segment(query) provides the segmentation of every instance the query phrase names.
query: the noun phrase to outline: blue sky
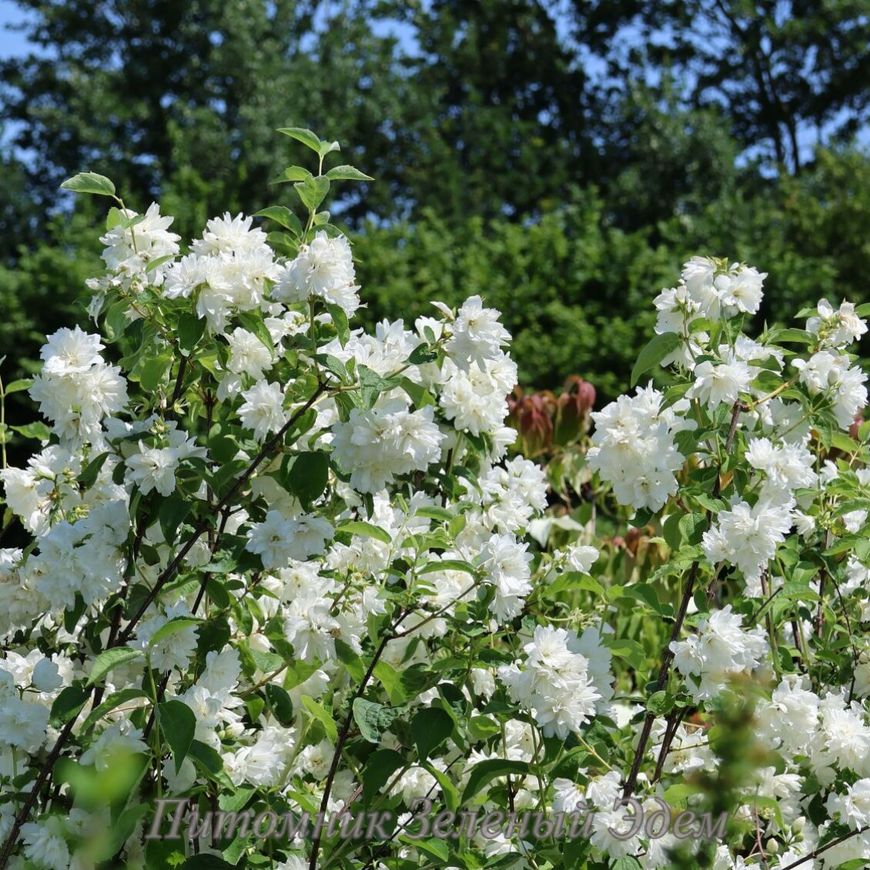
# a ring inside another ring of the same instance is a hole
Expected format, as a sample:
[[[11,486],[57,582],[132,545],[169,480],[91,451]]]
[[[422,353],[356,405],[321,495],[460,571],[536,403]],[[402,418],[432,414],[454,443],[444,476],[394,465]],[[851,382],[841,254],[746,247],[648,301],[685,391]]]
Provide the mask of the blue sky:
[[[25,19],[17,4],[8,0],[0,0],[0,57],[6,58],[24,55],[29,50],[30,46],[22,33],[8,30],[8,25],[18,23]]]

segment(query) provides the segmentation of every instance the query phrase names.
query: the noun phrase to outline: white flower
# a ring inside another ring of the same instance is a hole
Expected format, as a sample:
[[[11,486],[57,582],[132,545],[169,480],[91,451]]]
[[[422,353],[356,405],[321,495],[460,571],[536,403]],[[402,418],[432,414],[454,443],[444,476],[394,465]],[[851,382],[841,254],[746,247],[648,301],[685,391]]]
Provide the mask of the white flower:
[[[828,797],[826,804],[829,813],[834,817],[839,817],[854,830],[870,825],[870,778],[865,778],[857,781],[849,787],[844,795],[831,793]]]
[[[484,307],[480,296],[471,296],[463,303],[452,326],[452,334],[445,345],[445,350],[456,365],[463,370],[467,370],[472,361],[484,369],[487,360],[495,359],[501,356],[501,348],[510,342],[510,335],[500,322],[500,312],[495,309]]]
[[[334,530],[329,521],[317,516],[304,514],[292,519],[275,510],[270,510],[264,521],[253,526],[248,535],[247,550],[260,556],[265,569],[284,568],[292,560],[302,560],[323,552],[326,540],[331,538]]]
[[[259,228],[252,228],[253,218],[240,213],[232,218],[228,212],[221,217],[210,219],[200,239],[194,241],[191,248],[194,253],[203,256],[225,253],[236,254],[253,252],[270,254],[265,232]]]
[[[3,692],[0,696],[0,746],[5,752],[15,747],[31,754],[36,752],[45,741],[49,714],[48,708],[39,703],[28,699],[33,696],[24,695],[28,700],[23,699],[14,694]]]
[[[729,283],[721,288],[721,300],[724,307],[726,316],[732,316],[737,313],[755,314],[759,310],[763,296],[763,282],[768,274],[758,272],[755,268],[742,265],[732,269]]]
[[[238,783],[245,781],[262,788],[269,788],[283,785],[287,775],[290,762],[296,746],[296,735],[294,730],[285,728],[274,722],[269,722],[258,734],[256,742],[251,746],[241,748],[229,762],[234,781]]]
[[[467,370],[459,369],[451,360],[446,360],[441,371],[442,382],[439,403],[447,419],[452,421],[457,430],[470,432],[475,435],[500,429],[507,414],[506,396],[514,386],[516,379],[515,367],[501,371],[492,360],[486,368],[472,363]]]
[[[68,846],[64,839],[63,818],[58,815],[52,815],[38,821],[25,823],[21,828],[21,835],[24,842],[24,853],[29,860],[42,870],[70,870],[70,855]]]
[[[686,395],[692,398],[698,398],[713,410],[722,403],[732,405],[737,401],[739,394],[747,390],[753,377],[752,371],[746,362],[729,356],[726,361],[718,364],[706,359],[693,369],[694,383]]]
[[[863,409],[867,402],[866,375],[859,366],[851,366],[848,357],[822,350],[811,356],[809,360],[795,360],[792,365],[799,370],[799,379],[807,388],[811,396],[823,393],[829,394],[833,402],[833,412],[840,426],[845,429],[849,428],[859,411]]]
[[[761,498],[775,499],[778,492],[789,493],[795,489],[813,486],[817,478],[813,468],[814,458],[804,444],[785,444],[774,446],[768,437],[751,439],[745,455],[747,461],[753,468],[763,471],[766,479]]]
[[[572,571],[588,574],[592,566],[599,557],[599,551],[595,547],[584,545],[574,545],[565,551],[565,558],[566,566]]]
[[[527,545],[519,543],[511,535],[499,534],[491,536],[482,554],[483,565],[487,573],[487,582],[493,585],[495,593],[490,609],[499,621],[503,623],[521,612],[524,600],[531,590],[529,567],[532,557],[527,551]]]
[[[674,654],[674,667],[684,676],[698,677],[698,687],[689,686],[696,700],[711,699],[725,687],[728,676],[757,667],[765,653],[767,646],[763,630],[757,626],[748,632],[742,630],[742,618],[733,612],[730,604],[699,621],[697,634],[683,641],[673,641],[669,647]]]
[[[124,227],[125,221],[108,231],[100,240],[106,247],[101,255],[108,269],[125,277],[137,276],[147,279],[149,283],[160,284],[165,270],[160,266],[149,272],[144,271],[150,262],[167,256],[171,257],[178,253],[179,236],[167,230],[175,218],[160,215],[159,206],[153,202],[138,222]],[[134,212],[127,209],[120,212],[124,219],[140,217]]]
[[[144,495],[156,489],[162,496],[169,496],[176,488],[176,473],[183,460],[195,457],[204,458],[206,454],[205,449],[196,445],[194,440],[187,437],[172,421],[171,427],[166,434],[167,447],[152,447],[139,440],[139,452],[133,454],[126,459],[128,481],[138,485]]]
[[[721,511],[718,515],[716,524],[703,535],[702,546],[707,558],[714,564],[725,561],[731,563],[741,570],[748,581],[757,580],[763,570],[776,553],[777,545],[783,542],[792,525],[791,515],[793,502],[777,504],[760,500],[754,507],[743,501],[738,501],[728,510]]]
[[[34,666],[32,677],[32,686],[41,692],[52,692],[58,689],[63,684],[63,680],[60,675],[58,664],[49,658],[43,658]]]
[[[807,688],[806,681],[797,675],[786,675],[773,692],[769,706],[762,707],[759,714],[763,732],[774,746],[782,746],[791,753],[805,753],[808,747],[813,741],[819,717],[819,697]]]
[[[547,507],[547,491],[544,473],[538,465],[521,457],[516,457],[503,466],[496,466],[489,470],[480,482],[483,497],[482,501],[487,522],[503,531],[507,531],[526,526],[533,515]]]
[[[230,371],[239,374],[245,374],[257,380],[261,379],[265,371],[269,370],[273,359],[272,352],[257,335],[243,328],[237,328],[226,335],[230,350],[230,355],[227,366]]]
[[[99,353],[102,346],[98,336],[92,336],[82,332],[63,329],[50,336],[40,352],[45,363],[41,373],[35,378],[30,390],[31,397],[39,404],[41,413],[53,422],[53,429],[61,439],[74,441],[95,439],[101,436],[100,424],[104,416],[117,413],[125,408],[127,403],[126,383],[118,366],[105,365]]]
[[[273,291],[274,298],[286,302],[304,301],[312,297],[321,297],[326,303],[340,306],[348,316],[353,314],[359,306],[358,287],[355,283],[355,270],[349,241],[343,236],[331,238],[323,231],[317,233],[310,245],[302,246],[296,258],[286,266]]]
[[[346,422],[340,421],[333,426],[333,455],[340,466],[351,473],[351,486],[359,492],[375,493],[393,481],[395,476],[425,470],[442,455],[440,447],[444,437],[434,422],[433,408],[428,406],[412,412],[404,399],[381,399],[369,410],[354,408]]]
[[[87,750],[80,757],[81,764],[86,765],[93,764],[98,771],[103,772],[107,771],[116,760],[119,754],[132,754],[146,752],[148,748],[142,738],[142,731],[123,722],[109,724],[96,739],[92,741]]]
[[[661,510],[667,499],[677,491],[676,471],[683,467],[684,457],[676,450],[674,434],[687,424],[676,416],[676,407],[661,411],[662,394],[651,386],[637,390],[634,397],[624,395],[592,415],[596,427],[587,459],[589,466],[610,483],[619,502],[641,509]]]
[[[512,700],[533,713],[545,736],[557,736],[564,739],[594,717],[603,696],[590,673],[588,658],[579,651],[582,642],[576,635],[565,630],[544,626],[537,626],[532,641],[524,645],[525,662],[500,667],[498,671],[499,678],[507,687]],[[610,676],[602,675],[609,691]]]
[[[809,318],[806,325],[807,331],[820,337],[822,347],[842,348],[860,339],[867,331],[867,323],[856,314],[854,303],[843,301],[838,309],[834,309],[827,299],[821,299],[817,306],[817,315]]]
[[[238,413],[245,427],[254,431],[254,435],[257,440],[263,441],[269,433],[277,433],[286,422],[286,414],[283,407],[284,395],[280,385],[273,382],[260,381],[247,390],[242,392],[243,403],[240,407]]]
[[[44,361],[43,372],[47,374],[58,375],[80,374],[89,371],[92,367],[103,363],[101,352],[104,346],[99,335],[86,333],[77,326],[72,329],[61,328],[47,338],[40,351],[40,357]]]

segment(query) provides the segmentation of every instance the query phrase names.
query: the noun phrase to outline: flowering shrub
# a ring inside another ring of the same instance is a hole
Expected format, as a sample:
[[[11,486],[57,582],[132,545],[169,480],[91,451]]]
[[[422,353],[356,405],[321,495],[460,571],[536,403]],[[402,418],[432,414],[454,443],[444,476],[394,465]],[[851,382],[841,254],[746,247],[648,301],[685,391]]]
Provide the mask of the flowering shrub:
[[[588,456],[603,530],[625,530],[625,509],[662,558],[626,564],[626,550],[591,540],[597,515],[563,526],[558,548],[541,530],[548,499],[545,472],[511,450],[516,432],[503,425],[516,375],[499,315],[477,297],[414,322],[383,322],[369,335],[349,325],[361,302],[350,247],[321,206],[333,183],[367,178],[350,166],[323,166],[339,146],[292,127],[283,131],[315,153],[316,174],[296,165],[284,171],[306,214],[272,206],[258,215],[280,228],[268,234],[244,216],[214,218],[186,252],[155,204],[139,215],[124,207],[109,179],[86,172],[65,183],[70,190],[115,198],[103,241],[106,274],[90,282],[98,334],[61,328],[44,345],[42,371],[27,387],[50,426],[43,449],[23,468],[2,469],[8,511],[31,537],[25,548],[0,550],[1,866],[30,867],[619,867],[861,866],[870,855],[870,654],[859,628],[870,619],[866,425],[854,423],[866,400],[865,377],[847,349],[865,330],[863,309],[820,303],[802,329],[769,329],[755,341],[740,330],[760,305],[764,275],[751,268],[699,257],[687,264],[679,286],[657,297],[658,334],[640,354],[635,379],[664,364],[666,388],[644,387],[597,412]],[[445,828],[415,811],[420,800],[461,818]],[[229,818],[250,811],[266,828],[238,830]],[[558,421],[574,409],[569,389]],[[382,810],[389,820],[362,830]]]

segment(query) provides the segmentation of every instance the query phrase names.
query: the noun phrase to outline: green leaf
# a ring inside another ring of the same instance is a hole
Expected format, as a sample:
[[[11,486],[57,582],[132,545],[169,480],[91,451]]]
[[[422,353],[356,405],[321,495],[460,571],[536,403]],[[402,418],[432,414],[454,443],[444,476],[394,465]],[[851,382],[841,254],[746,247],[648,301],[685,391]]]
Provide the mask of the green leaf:
[[[108,196],[115,196],[115,187],[112,181],[106,177],[92,172],[82,172],[65,181],[61,184],[61,188],[72,192]]]
[[[278,722],[285,727],[290,727],[293,723],[293,707],[291,699],[287,691],[279,685],[272,683],[265,685],[265,693],[273,713]]]
[[[673,707],[672,703],[673,699],[668,697],[667,692],[662,690],[654,693],[650,696],[646,704],[647,710],[657,716],[661,716],[667,713]]]
[[[494,778],[511,774],[523,775],[529,773],[529,766],[527,762],[501,759],[490,759],[478,763],[472,767],[462,797],[462,804],[466,804],[469,800],[481,791]]]
[[[401,841],[429,855],[441,863],[435,866],[447,866],[450,850],[446,841],[433,838],[427,839],[419,839],[407,837],[399,837]]]
[[[347,643],[340,638],[335,638],[335,644],[336,654],[338,658],[345,666],[352,679],[356,682],[361,681],[365,673],[365,668],[361,659]]]
[[[325,157],[328,154],[334,151],[340,151],[340,144],[336,141],[328,142],[324,141],[320,141],[319,153],[321,157]]]
[[[681,515],[678,511],[669,515],[663,524],[663,536],[666,542],[672,551],[678,550],[682,539],[680,531],[679,523]]]
[[[374,181],[374,178],[370,177],[354,167],[349,165],[340,165],[331,169],[326,173],[326,177],[332,181],[341,180],[368,181]]]
[[[415,516],[431,519],[441,522],[449,522],[456,516],[455,511],[436,506],[423,506],[418,508],[414,512]]]
[[[234,790],[231,782],[223,770],[223,761],[219,753],[210,746],[195,739],[191,743],[187,754],[203,772],[212,780],[227,785],[230,791]]]
[[[363,794],[366,801],[377,795],[381,788],[387,784],[393,774],[405,764],[404,760],[399,753],[391,749],[380,749],[371,753],[366,761],[362,776],[363,786]]]
[[[236,866],[217,856],[208,854],[199,854],[187,858],[180,870],[229,870],[235,870]]]
[[[161,729],[170,747],[175,763],[176,773],[180,771],[182,763],[189,751],[194,738],[196,727],[196,718],[192,710],[183,702],[176,700],[169,700],[158,704],[158,717]]]
[[[625,595],[636,599],[647,604],[657,613],[661,613],[662,606],[659,600],[658,595],[654,587],[645,583],[624,587],[624,591]]]
[[[250,312],[243,312],[236,315],[236,318],[241,326],[258,337],[261,342],[271,351],[275,350],[271,335],[261,315]]]
[[[115,692],[110,695],[97,707],[90,712],[82,724],[81,728],[81,732],[85,732],[96,724],[105,714],[129,701],[141,698],[147,698],[146,694],[143,690],[135,688],[129,688]]]
[[[132,649],[128,647],[115,647],[106,650],[99,654],[94,661],[88,681],[87,686],[94,685],[113,669],[136,659],[143,655],[142,651]]]
[[[811,344],[815,341],[815,337],[803,329],[787,328],[786,329],[778,330],[774,333],[774,338],[777,343],[781,342]]]
[[[346,312],[339,305],[327,304],[326,306],[335,327],[341,346],[345,346],[350,337],[350,331],[348,319]]]
[[[305,505],[309,504],[319,498],[325,490],[328,482],[329,462],[327,453],[319,451],[301,453],[296,456],[286,476],[287,489]]]
[[[392,538],[384,529],[364,521],[349,521],[339,526],[338,531],[345,532],[363,537],[369,537],[380,541],[388,545],[392,543]]]
[[[410,731],[418,752],[418,756],[421,761],[428,759],[435,748],[450,736],[453,729],[453,720],[443,709],[432,707],[416,713],[410,724]]]
[[[148,262],[145,268],[145,273],[150,273],[166,263],[171,261],[174,259],[174,255],[171,254],[162,256]]]
[[[462,560],[450,559],[446,559],[439,561],[435,561],[427,563],[417,569],[417,574],[422,575],[432,573],[439,573],[445,571],[459,571],[475,576],[476,572],[474,566],[467,562]]]
[[[21,426],[13,425],[9,428],[26,438],[46,442],[50,439],[51,430],[42,421],[35,421]]]
[[[302,705],[323,725],[324,731],[327,737],[332,743],[336,743],[338,736],[337,728],[333,718],[323,705],[306,695],[301,696]]]
[[[321,141],[318,136],[308,129],[295,127],[279,128],[277,131],[300,142],[312,150],[320,155]]]
[[[312,173],[308,170],[302,167],[294,165],[285,169],[281,174],[270,183],[275,184],[303,181],[313,177]]]
[[[10,395],[17,392],[28,390],[33,385],[33,379],[18,379],[3,386],[2,393],[4,395]]]
[[[138,367],[139,381],[140,385],[143,390],[149,393],[155,391],[163,379],[172,362],[172,357],[167,354],[161,354],[147,359]]]
[[[633,387],[641,376],[649,371],[677,348],[682,343],[679,335],[675,333],[664,333],[654,337],[641,351],[632,371],[630,381]]]
[[[637,641],[627,638],[621,638],[605,642],[614,656],[624,659],[634,666],[639,667],[645,657],[645,652],[643,648]]]
[[[189,354],[194,348],[204,333],[206,325],[206,319],[197,317],[194,313],[186,312],[179,317],[176,328],[179,340],[179,345],[181,350]]]
[[[59,728],[78,715],[90,696],[89,692],[81,685],[73,685],[63,689],[55,699],[51,707],[49,720],[52,727]]]
[[[324,176],[316,176],[304,181],[295,183],[294,187],[304,205],[312,211],[316,210],[325,198],[329,190],[330,184],[329,179]]]
[[[162,626],[153,634],[148,643],[149,648],[153,646],[169,637],[174,636],[188,627],[201,625],[202,619],[195,617],[177,617],[170,620]]]
[[[303,228],[299,219],[291,210],[283,206],[272,206],[257,212],[255,216],[264,217],[277,223],[290,231],[298,237],[301,237],[303,233]],[[302,181],[306,176],[290,178],[283,178],[282,181]]]
[[[162,500],[158,512],[158,517],[161,529],[167,543],[172,544],[175,540],[178,528],[191,511],[192,505],[187,497],[176,492]]]
[[[96,481],[100,471],[108,458],[110,454],[106,452],[99,455],[88,463],[88,464],[79,476],[78,480],[80,485],[86,489],[92,487]]]
[[[459,792],[456,786],[449,776],[425,761],[422,765],[436,780],[441,788],[447,809],[453,811],[457,810],[461,804],[461,800]]]
[[[353,717],[364,739],[373,743],[379,743],[381,732],[387,729],[403,711],[404,708],[389,707],[361,698],[356,698],[353,703],[352,710]]]
[[[126,219],[123,213],[119,208],[112,206],[107,213],[105,226],[107,231],[111,230],[122,223]]]
[[[284,667],[285,662],[281,655],[271,651],[265,650],[259,650],[251,647],[247,651],[254,663],[256,668],[264,674],[273,673]]]

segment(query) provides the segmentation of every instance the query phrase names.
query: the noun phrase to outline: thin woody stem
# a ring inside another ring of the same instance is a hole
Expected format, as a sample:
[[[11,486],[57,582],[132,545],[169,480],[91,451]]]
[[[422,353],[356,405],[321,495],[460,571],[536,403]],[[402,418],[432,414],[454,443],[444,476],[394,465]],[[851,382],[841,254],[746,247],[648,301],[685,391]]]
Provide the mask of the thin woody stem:
[[[252,461],[219,502],[209,507],[209,517],[200,521],[193,533],[159,577],[149,593],[125,628],[107,648],[124,645],[131,636],[137,624],[166,583],[175,576],[185,557],[202,535],[211,529],[209,518],[225,509],[253,475],[257,469],[281,444],[286,433],[317,400],[328,388],[322,381],[306,403],[292,414],[278,432],[266,442]],[[28,818],[55,764],[71,735],[75,720],[73,717],[62,729],[38,775],[36,780],[14,822],[0,852],[0,870],[6,867],[19,836],[21,828]]]
[[[679,639],[693,593],[699,570],[699,562],[695,560],[692,564],[670,637],[662,652],[662,658],[658,676],[653,693],[663,690],[667,683],[674,654],[670,646]],[[628,799],[634,792],[645,752],[648,744],[656,714],[648,711],[645,716],[639,740],[635,752],[631,768],[623,788],[623,799]],[[726,456],[730,453],[736,434],[740,413],[746,408],[739,399],[733,406],[724,452]],[[657,770],[662,766],[670,746],[670,740],[662,744]],[[666,733],[671,732],[671,741],[676,731],[672,724],[681,713],[675,712],[669,718]],[[720,477],[717,476],[714,492],[714,497],[718,496],[720,489]]]

